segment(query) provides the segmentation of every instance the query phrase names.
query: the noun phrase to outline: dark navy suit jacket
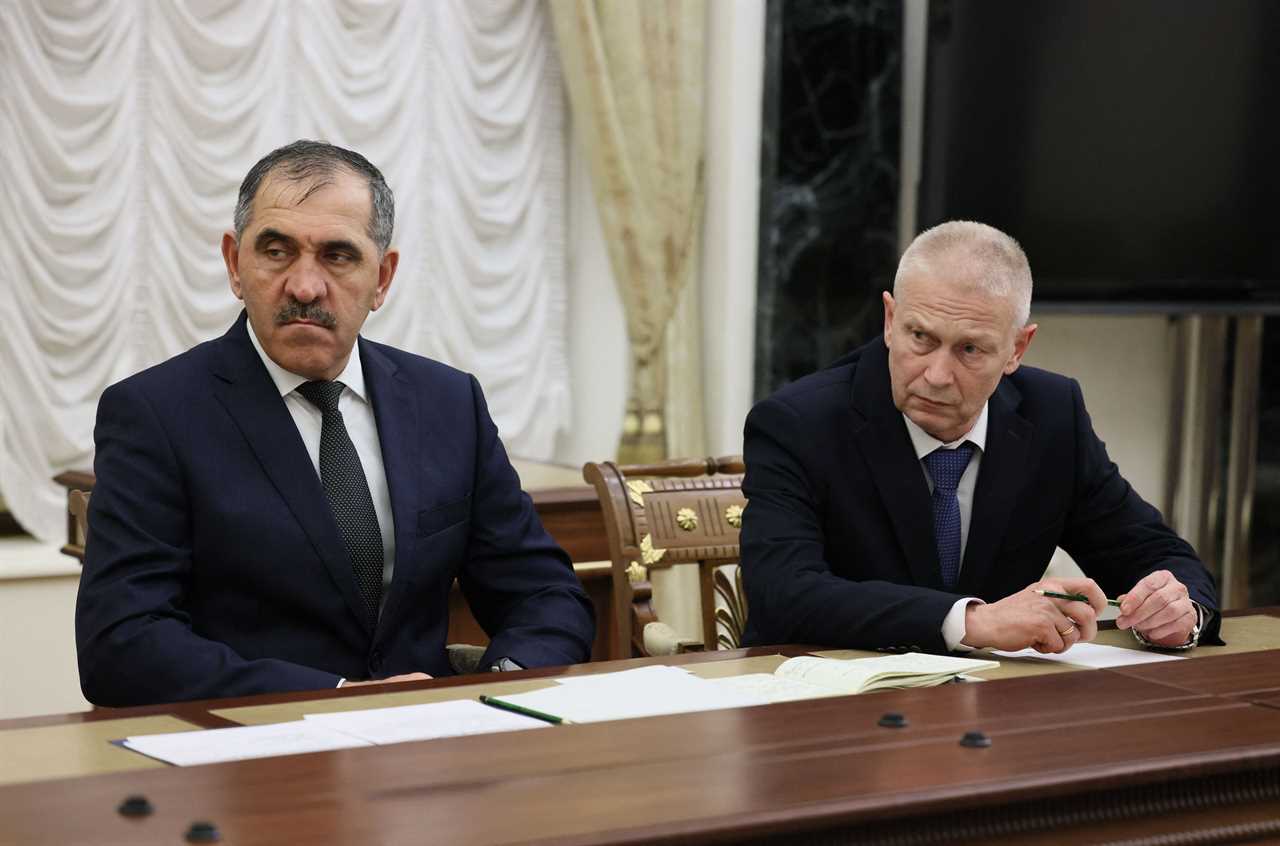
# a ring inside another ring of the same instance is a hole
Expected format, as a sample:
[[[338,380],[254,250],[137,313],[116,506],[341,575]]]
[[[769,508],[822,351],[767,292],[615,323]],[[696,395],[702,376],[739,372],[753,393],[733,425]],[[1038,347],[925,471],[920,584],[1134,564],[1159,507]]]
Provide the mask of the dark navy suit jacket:
[[[108,388],[100,400],[96,430],[95,486],[89,508],[89,538],[75,617],[81,684],[89,701],[112,706],[334,687],[340,678],[360,679],[420,671],[436,676],[451,674],[445,650],[450,590],[456,576],[475,616],[492,638],[484,663],[507,656],[525,667],[574,663],[588,658],[594,633],[594,613],[564,553],[546,533],[508,460],[475,378],[439,363],[360,338],[364,375],[376,418],[393,513],[396,545],[394,573],[376,629],[365,620],[347,552],[316,473],[292,417],[250,341],[244,314],[226,334]]]
[[[744,493],[748,498],[742,529],[742,567],[749,612],[743,644],[808,643],[860,648],[946,651],[940,625],[954,603],[964,595],[995,601],[1039,580],[1057,545],[1066,550],[1110,597],[1124,593],[1149,572],[1168,568],[1189,588],[1191,597],[1210,609],[1218,607],[1213,580],[1191,547],[1166,526],[1157,510],[1141,499],[1120,474],[1092,429],[1078,382],[1026,365],[1001,380],[989,402],[988,432],[977,483],[959,582],[952,592],[943,588],[932,523],[930,492],[900,412],[892,402],[886,345],[879,338],[826,369],[794,382],[754,407],[746,420]],[[1201,642],[1217,641],[1218,614],[1213,613]]]

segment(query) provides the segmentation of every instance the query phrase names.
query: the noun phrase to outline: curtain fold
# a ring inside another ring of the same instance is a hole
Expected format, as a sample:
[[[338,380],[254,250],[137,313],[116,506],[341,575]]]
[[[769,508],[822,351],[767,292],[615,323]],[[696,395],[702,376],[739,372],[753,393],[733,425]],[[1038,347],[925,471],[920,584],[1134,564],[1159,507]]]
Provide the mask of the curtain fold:
[[[396,243],[403,257],[388,303],[366,325],[367,336],[471,370],[480,379],[507,448],[521,457],[547,460],[570,419],[564,254],[565,141],[563,86],[548,14],[539,0],[382,0],[102,0],[96,3],[0,0],[0,290],[0,496],[27,531],[49,542],[65,533],[65,498],[50,477],[64,469],[90,467],[96,399],[107,385],[224,331],[241,307],[229,291],[217,243],[230,222],[240,179],[260,155],[298,137],[322,138],[361,151],[382,169],[397,197]]]
[[[549,0],[557,42],[573,112],[574,128],[588,156],[593,185],[612,267],[624,307],[630,345],[628,399],[618,457],[623,462],[653,461],[673,452],[697,455],[704,443],[697,291],[688,281],[696,273],[704,196],[703,117],[706,9],[704,0],[647,0],[643,2],[611,2],[607,0]],[[682,320],[672,323],[680,307]]]

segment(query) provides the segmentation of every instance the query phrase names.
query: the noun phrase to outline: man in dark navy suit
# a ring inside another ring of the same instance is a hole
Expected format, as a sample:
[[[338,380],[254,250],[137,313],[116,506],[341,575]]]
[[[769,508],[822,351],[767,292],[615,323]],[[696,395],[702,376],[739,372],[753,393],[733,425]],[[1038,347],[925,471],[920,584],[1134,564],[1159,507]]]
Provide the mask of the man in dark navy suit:
[[[1122,596],[1117,625],[1149,645],[1178,649],[1218,640],[1214,582],[1194,552],[1124,480],[1092,429],[1077,382],[1020,363],[1038,327],[1028,323],[1032,283],[1027,259],[1013,238],[982,224],[956,220],[920,234],[901,258],[892,294],[884,293],[884,335],[827,369],[798,380],[757,405],[746,420],[742,568],[749,609],[744,645],[796,642],[876,649],[957,650],[986,647],[1059,653],[1096,634],[1096,618],[1110,596]],[[1040,579],[1057,545],[1072,554],[1089,578]],[[1057,599],[1040,591],[1083,597]]]
[[[88,545],[75,616],[82,689],[91,702],[115,706],[331,687],[368,680],[404,680],[451,674],[445,648],[449,596],[455,577],[491,642],[480,664],[486,670],[574,663],[588,658],[594,633],[593,611],[565,555],[543,529],[510,464],[475,378],[445,365],[358,337],[368,313],[383,306],[399,257],[391,247],[394,199],[380,172],[361,155],[322,142],[300,141],[270,153],[249,172],[241,186],[233,231],[223,236],[222,249],[232,291],[246,309],[226,334],[108,388],[99,402]]]

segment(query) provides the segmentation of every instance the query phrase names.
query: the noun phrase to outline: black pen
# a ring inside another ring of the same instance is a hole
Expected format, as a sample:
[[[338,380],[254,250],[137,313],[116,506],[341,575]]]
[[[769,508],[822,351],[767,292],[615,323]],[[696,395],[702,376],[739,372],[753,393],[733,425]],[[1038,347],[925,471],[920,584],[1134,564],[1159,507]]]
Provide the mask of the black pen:
[[[566,722],[563,718],[505,701],[496,697],[481,695],[478,700],[483,704],[503,710],[522,715],[557,725]]]
[[[1069,600],[1073,601],[1088,602],[1088,597],[1082,594],[1071,594],[1037,589],[1033,591],[1040,595],[1052,598]],[[1122,601],[1115,599],[1106,599],[1107,604],[1114,607],[1120,607]]]

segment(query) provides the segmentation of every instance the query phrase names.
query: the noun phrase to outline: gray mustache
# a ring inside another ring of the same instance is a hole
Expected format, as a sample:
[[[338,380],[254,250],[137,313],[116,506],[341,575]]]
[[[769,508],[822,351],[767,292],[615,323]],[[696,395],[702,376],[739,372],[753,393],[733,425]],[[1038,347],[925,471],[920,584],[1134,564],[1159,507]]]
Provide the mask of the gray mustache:
[[[275,316],[275,323],[279,325],[298,320],[305,320],[313,322],[330,329],[335,328],[337,321],[334,315],[315,304],[304,304],[292,299],[288,304],[281,308]]]

